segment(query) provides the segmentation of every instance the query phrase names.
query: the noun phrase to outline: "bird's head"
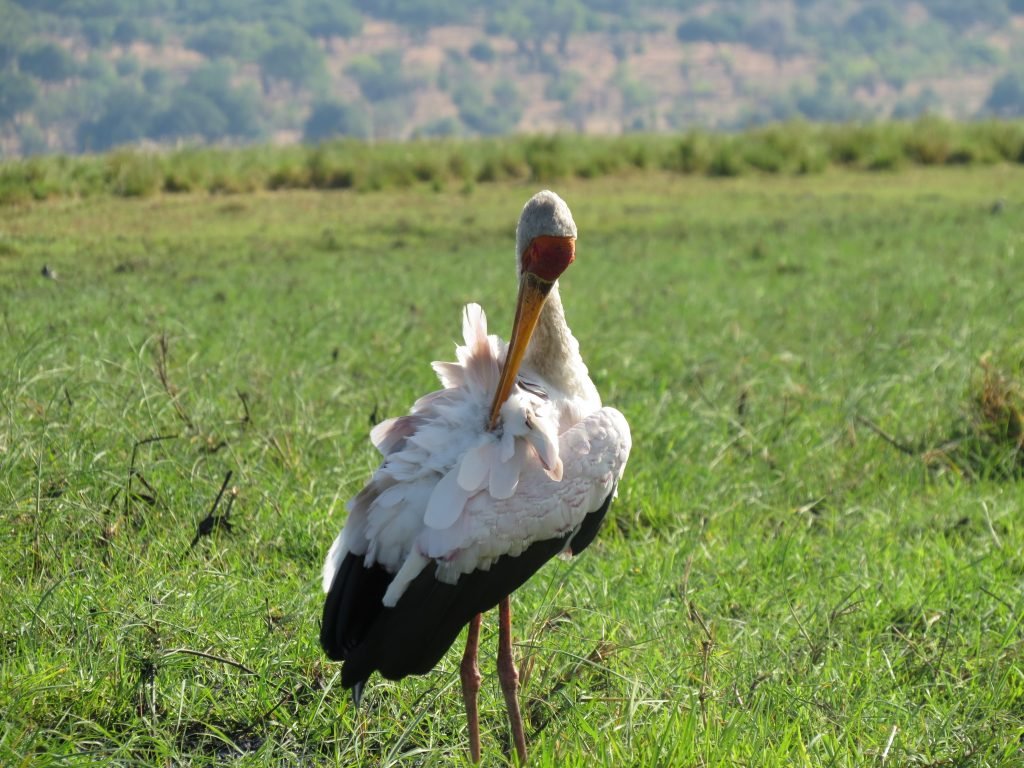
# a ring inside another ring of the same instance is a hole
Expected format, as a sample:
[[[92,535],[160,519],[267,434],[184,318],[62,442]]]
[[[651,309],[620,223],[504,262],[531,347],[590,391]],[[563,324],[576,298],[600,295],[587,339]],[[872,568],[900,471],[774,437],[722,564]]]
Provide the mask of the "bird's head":
[[[519,283],[519,291],[512,333],[489,418],[489,429],[496,429],[500,421],[500,409],[509,394],[548,295],[561,275],[574,260],[577,230],[568,206],[557,194],[545,189],[533,196],[523,208],[516,231]]]
[[[518,273],[521,277],[531,273],[545,282],[554,283],[574,259],[577,229],[568,206],[556,193],[544,190],[534,195],[525,205],[520,216],[516,231],[516,245]]]

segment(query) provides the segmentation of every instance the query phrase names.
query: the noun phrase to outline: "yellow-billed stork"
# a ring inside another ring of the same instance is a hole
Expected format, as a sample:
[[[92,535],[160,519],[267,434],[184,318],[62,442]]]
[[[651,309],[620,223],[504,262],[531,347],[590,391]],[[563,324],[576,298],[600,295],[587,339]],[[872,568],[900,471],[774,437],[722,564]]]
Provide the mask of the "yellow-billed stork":
[[[480,761],[477,693],[481,684],[476,655],[482,613],[500,604],[498,670],[519,762],[526,763],[526,744],[517,698],[518,680],[511,649],[510,595],[554,555],[579,553],[593,540],[613,498],[631,447],[629,427],[620,411],[603,406],[565,318],[557,281],[575,257],[576,227],[567,204],[555,193],[543,190],[527,201],[515,230],[519,293],[510,343],[488,334],[484,312],[476,303],[465,306],[463,321],[464,346],[457,347],[457,361],[432,364],[444,388],[421,397],[406,415],[377,424],[369,437],[385,458],[363,489],[347,503],[348,519],[328,553],[322,574],[326,596],[320,640],[329,658],[343,661],[341,681],[359,703],[364,684],[375,670],[390,680],[431,671],[466,625],[470,626],[460,672],[473,761]]]

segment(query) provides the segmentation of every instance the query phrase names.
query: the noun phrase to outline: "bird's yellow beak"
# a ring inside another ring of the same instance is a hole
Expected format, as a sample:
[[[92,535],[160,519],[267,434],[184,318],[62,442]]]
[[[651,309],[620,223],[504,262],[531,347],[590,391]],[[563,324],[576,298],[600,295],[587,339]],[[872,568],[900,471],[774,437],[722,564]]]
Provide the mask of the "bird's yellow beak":
[[[559,276],[574,259],[575,238],[547,237],[537,237],[524,256],[513,327],[506,356],[488,418],[488,430],[496,429],[500,420],[500,410],[509,395],[547,297]]]

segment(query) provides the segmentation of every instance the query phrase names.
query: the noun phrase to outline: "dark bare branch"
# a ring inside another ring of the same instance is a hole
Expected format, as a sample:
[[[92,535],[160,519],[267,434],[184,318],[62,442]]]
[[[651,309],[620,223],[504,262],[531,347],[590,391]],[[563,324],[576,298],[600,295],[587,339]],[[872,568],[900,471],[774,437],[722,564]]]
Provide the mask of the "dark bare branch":
[[[170,382],[167,366],[169,354],[169,342],[165,331],[160,336],[155,354],[155,367],[157,375],[165,392],[168,396],[178,416],[190,430],[194,430],[194,423],[179,401],[179,390]]]
[[[224,514],[217,516],[216,511],[232,477],[233,472],[228,470],[208,514],[198,525],[196,534],[190,545],[190,549],[195,547],[201,537],[211,534],[215,528],[220,527],[230,532],[232,527],[229,519],[230,511],[237,493],[237,488],[232,488]]]
[[[136,460],[139,448],[152,443],[179,438],[178,434],[170,434],[166,435],[158,435],[149,437],[136,442],[133,447],[128,474],[125,486],[124,503],[124,514],[126,518],[129,514],[129,506],[132,495],[131,487],[133,478],[138,475],[136,468]],[[155,497],[155,492],[144,479],[142,481],[153,494]],[[111,503],[115,500],[112,496]]]
[[[921,453],[912,447],[900,441],[886,432],[879,426],[869,419],[863,416],[857,415],[857,421],[867,427],[885,441],[898,450],[909,456],[918,457]]]

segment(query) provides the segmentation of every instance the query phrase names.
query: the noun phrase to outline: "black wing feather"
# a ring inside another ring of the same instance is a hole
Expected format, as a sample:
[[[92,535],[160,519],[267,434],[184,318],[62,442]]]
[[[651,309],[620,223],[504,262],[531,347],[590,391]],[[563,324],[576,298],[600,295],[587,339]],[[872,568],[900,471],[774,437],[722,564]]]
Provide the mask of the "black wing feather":
[[[379,565],[365,567],[362,557],[349,553],[342,562],[334,578],[325,602],[320,636],[321,644],[330,659],[343,661],[350,651],[361,643],[368,629],[373,626],[384,607],[382,601],[392,575]]]
[[[571,555],[577,555],[587,548],[596,536],[610,506],[611,501],[615,493],[615,486],[597,510],[586,515],[584,519],[574,534],[570,537],[568,545]]]
[[[562,536],[535,542],[517,556],[504,556],[495,561],[488,570],[478,570],[461,576],[456,585],[438,581],[433,568],[427,567],[409,585],[394,607],[383,607],[382,600],[392,575],[378,565],[365,567],[360,556],[349,553],[338,570],[326,599],[320,641],[330,658],[343,661],[342,684],[346,689],[362,685],[375,670],[386,678],[396,680],[412,674],[424,674],[432,670],[454,642],[462,628],[476,615],[491,609],[525,582],[546,562],[569,546],[575,554],[587,547],[594,538],[611,502],[613,489],[599,509],[586,515],[580,526]]]

